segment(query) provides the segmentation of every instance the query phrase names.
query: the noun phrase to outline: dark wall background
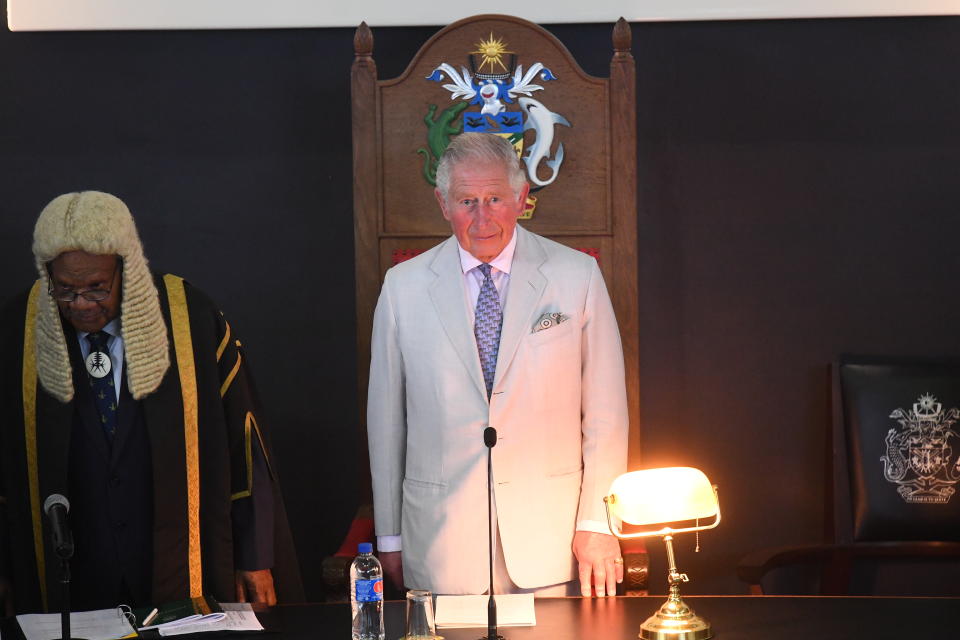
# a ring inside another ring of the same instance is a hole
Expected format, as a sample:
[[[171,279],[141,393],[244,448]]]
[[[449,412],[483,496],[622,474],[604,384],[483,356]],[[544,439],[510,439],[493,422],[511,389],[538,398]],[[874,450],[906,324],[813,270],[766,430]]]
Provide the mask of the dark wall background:
[[[957,247],[960,150],[960,19],[954,18],[877,19],[633,24],[638,78],[642,458],[646,465],[687,464],[701,467],[720,487],[725,522],[700,538],[704,553],[692,554],[693,539],[679,541],[681,568],[691,574],[690,593],[744,593],[732,570],[740,556],[755,547],[821,539],[828,362],[840,352],[958,356]],[[358,502],[356,366],[354,326],[349,80],[353,31],[348,29],[244,31],[44,33],[0,33],[0,298],[9,296],[33,279],[29,245],[33,221],[46,202],[64,191],[94,188],[116,193],[132,207],[153,266],[182,274],[217,299],[247,348],[267,407],[309,595],[319,597],[319,560],[338,546]],[[395,77],[436,28],[373,28],[380,78]],[[591,74],[607,74],[611,25],[565,25],[551,28]],[[663,553],[652,544],[654,588],[662,591]]]

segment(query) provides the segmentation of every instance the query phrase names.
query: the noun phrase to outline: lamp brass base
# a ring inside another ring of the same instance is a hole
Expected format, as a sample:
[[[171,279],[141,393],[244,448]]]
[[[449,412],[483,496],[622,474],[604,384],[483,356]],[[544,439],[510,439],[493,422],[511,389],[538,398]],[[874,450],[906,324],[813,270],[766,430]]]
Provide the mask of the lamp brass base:
[[[695,614],[680,597],[671,597],[661,607],[658,612],[646,620],[641,626],[639,637],[643,640],[706,640],[712,637],[712,631],[709,623]]]

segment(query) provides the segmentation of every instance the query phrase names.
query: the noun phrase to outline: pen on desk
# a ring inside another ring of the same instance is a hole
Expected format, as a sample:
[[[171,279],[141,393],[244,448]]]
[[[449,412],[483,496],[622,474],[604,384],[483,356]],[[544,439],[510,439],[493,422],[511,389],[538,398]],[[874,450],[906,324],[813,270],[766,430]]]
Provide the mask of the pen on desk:
[[[142,622],[140,626],[143,627],[149,626],[149,625],[154,619],[158,613],[158,609],[154,608]]]

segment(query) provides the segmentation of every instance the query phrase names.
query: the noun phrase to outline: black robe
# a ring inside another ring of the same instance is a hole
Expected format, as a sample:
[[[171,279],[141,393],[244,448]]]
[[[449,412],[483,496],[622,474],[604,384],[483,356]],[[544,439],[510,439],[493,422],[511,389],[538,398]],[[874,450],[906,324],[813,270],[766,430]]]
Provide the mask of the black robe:
[[[49,545],[49,527],[41,509],[44,498],[53,493],[77,496],[79,515],[97,513],[96,521],[75,522],[79,534],[74,587],[94,606],[116,606],[119,602],[98,602],[94,559],[106,575],[125,572],[135,599],[137,575],[152,584],[150,596],[154,604],[207,593],[224,602],[235,600],[234,567],[252,569],[234,549],[234,519],[253,520],[252,536],[269,539],[270,522],[257,521],[257,495],[266,496],[273,528],[272,545],[260,557],[272,557],[278,601],[293,602],[303,600],[299,571],[259,405],[242,347],[221,313],[204,294],[174,275],[155,277],[170,342],[170,367],[156,391],[137,402],[120,403],[120,430],[111,451],[90,430],[82,384],[87,384],[72,327],[64,325],[74,371],[75,400],[64,405],[48,394],[36,378],[34,359],[28,343],[33,340],[29,300],[38,290],[18,296],[0,312],[0,327],[9,344],[14,335],[25,347],[10,350],[0,368],[0,399],[5,407],[0,424],[0,576],[12,581],[16,612],[58,610],[60,567]],[[136,557],[137,543],[152,549],[143,568],[126,566]],[[258,462],[267,466],[267,487],[253,483]]]

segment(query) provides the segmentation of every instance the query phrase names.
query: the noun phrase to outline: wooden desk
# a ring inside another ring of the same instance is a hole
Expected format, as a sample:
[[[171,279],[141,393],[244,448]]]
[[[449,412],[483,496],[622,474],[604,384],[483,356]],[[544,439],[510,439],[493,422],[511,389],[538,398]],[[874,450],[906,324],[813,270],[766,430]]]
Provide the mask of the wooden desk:
[[[716,640],[889,640],[960,638],[960,598],[875,598],[747,596],[705,597],[684,598],[696,612],[711,622]],[[501,627],[500,632],[508,640],[635,640],[642,622],[658,608],[665,597],[619,598],[603,599],[557,598],[536,600],[537,626],[525,628]],[[282,606],[259,614],[267,630],[280,632],[284,640],[350,640],[350,605],[336,604]],[[386,640],[397,640],[404,631],[404,603],[391,601],[385,607]],[[445,629],[440,631],[446,640],[477,640],[486,634],[485,629]]]

